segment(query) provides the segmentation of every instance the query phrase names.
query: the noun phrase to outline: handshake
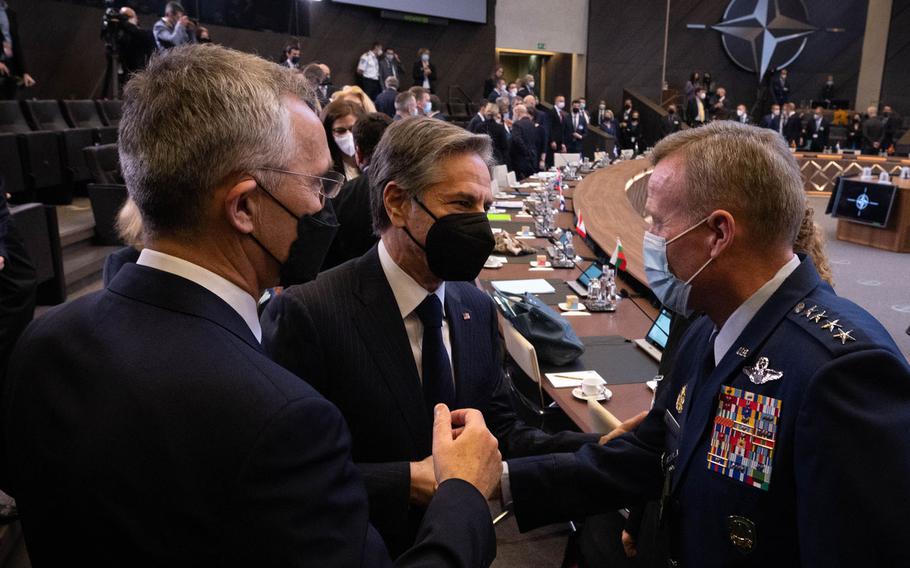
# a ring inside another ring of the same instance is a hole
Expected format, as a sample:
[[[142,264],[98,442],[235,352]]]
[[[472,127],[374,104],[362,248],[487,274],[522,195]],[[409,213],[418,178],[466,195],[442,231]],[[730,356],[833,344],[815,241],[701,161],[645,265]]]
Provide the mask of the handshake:
[[[462,409],[451,411],[443,404],[437,404],[434,410],[433,443],[433,454],[421,462],[411,462],[410,467],[411,478],[410,499],[412,503],[426,505],[430,502],[438,486],[448,479],[460,479],[473,485],[485,498],[490,499],[499,486],[502,470],[501,456],[496,438],[487,429],[482,413],[474,409]]]

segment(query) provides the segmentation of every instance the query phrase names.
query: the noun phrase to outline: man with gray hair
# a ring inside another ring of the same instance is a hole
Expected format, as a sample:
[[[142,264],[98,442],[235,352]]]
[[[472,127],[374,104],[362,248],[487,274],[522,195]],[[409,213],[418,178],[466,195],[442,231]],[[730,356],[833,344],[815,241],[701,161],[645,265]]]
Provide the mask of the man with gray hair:
[[[166,4],[164,16],[153,25],[153,34],[158,50],[164,50],[187,44],[196,43],[196,25],[186,15],[183,6],[174,0]]]
[[[365,476],[370,502],[370,518],[394,554],[411,546],[422,518],[436,490],[433,479],[435,458],[431,454],[431,410],[439,402],[479,409],[499,442],[503,455],[515,457],[557,451],[572,451],[599,436],[567,432],[551,436],[519,421],[510,405],[508,382],[503,377],[497,312],[492,300],[472,284],[493,249],[494,239],[485,213],[492,202],[489,139],[436,119],[413,118],[396,122],[387,129],[373,155],[369,172],[373,226],[381,241],[365,255],[322,273],[315,282],[289,288],[272,301],[263,315],[264,346],[273,359],[306,379],[341,409],[352,432],[355,463]]]
[[[683,316],[701,313],[681,340],[670,383],[642,423],[632,420],[620,430],[633,429],[602,446],[585,446],[578,453],[508,461],[503,493],[510,496],[521,530],[660,497],[661,522],[669,527],[672,566],[910,566],[904,503],[910,502],[910,368],[891,337],[873,317],[853,303],[836,295],[820,278],[810,258],[794,255],[793,246],[806,206],[799,165],[777,133],[727,120],[670,135],[655,147],[646,208],[651,227],[644,237],[644,268],[652,291],[666,307]]]
[[[398,121],[407,118],[413,117],[418,115],[417,103],[413,94],[409,91],[405,91],[398,94],[395,99],[395,115],[392,117],[394,121]]]
[[[350,456],[350,435],[340,412],[308,384],[267,358],[262,351],[256,301],[265,287],[274,286],[293,243],[314,250],[309,257],[318,269],[326,242],[320,235],[332,229],[319,214],[326,198],[336,196],[342,177],[333,174],[324,130],[310,106],[312,94],[298,73],[253,56],[217,46],[177,47],[156,58],[127,85],[120,129],[120,157],[129,193],[141,213],[145,245],[136,264],[126,264],[103,291],[73,301],[43,316],[26,330],[13,356],[4,401],[5,458],[11,493],[17,498],[32,563],[49,566],[96,563],[104,565],[285,566],[388,566],[392,563],[378,534],[368,523],[367,492]],[[487,566],[496,553],[487,500],[500,480],[501,464],[497,445],[477,410],[455,410],[434,406],[432,484],[439,484],[415,544],[396,561],[401,566]]]
[[[396,115],[395,100],[398,95],[399,80],[396,77],[390,76],[385,79],[385,89],[375,100],[375,104],[377,111],[384,113],[391,118]]]

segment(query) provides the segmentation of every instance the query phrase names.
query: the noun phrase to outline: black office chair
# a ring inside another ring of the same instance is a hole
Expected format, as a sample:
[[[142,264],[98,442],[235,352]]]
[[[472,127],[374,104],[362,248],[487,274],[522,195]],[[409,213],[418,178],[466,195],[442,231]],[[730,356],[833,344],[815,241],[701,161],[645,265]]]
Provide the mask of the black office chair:
[[[87,188],[95,223],[95,234],[97,244],[111,246],[124,245],[115,228],[117,216],[128,196],[126,185],[119,184],[101,184],[89,183]]]
[[[106,145],[91,146],[83,149],[87,163],[95,184],[124,184],[120,168],[118,150],[117,144],[104,144]]]
[[[66,121],[71,128],[88,128],[92,129],[95,142],[99,144],[108,144],[117,142],[117,132],[118,130],[116,126],[107,126],[102,119],[93,100],[76,100],[74,101],[61,101],[61,105]]]
[[[57,132],[62,141],[63,154],[65,158],[65,167],[70,176],[70,180],[76,183],[87,182],[91,176],[82,151],[83,147],[94,145],[93,131],[89,128],[71,128],[64,117],[60,106],[56,100],[48,100],[42,101],[30,100],[23,103],[30,122],[35,130],[43,130]]]
[[[122,100],[98,100],[96,102],[99,113],[103,120],[105,125],[112,127],[118,127],[122,113]]]
[[[15,136],[17,141],[22,171],[27,189],[31,191],[55,193],[59,190],[60,195],[53,197],[59,197],[61,202],[65,202],[69,193],[68,183],[64,176],[63,161],[61,154],[61,145],[58,141],[58,134],[53,132],[36,132],[30,126],[22,109],[17,101],[0,101],[0,134],[10,134]],[[4,159],[13,160],[14,158],[5,155]],[[58,202],[55,198],[49,202]]]

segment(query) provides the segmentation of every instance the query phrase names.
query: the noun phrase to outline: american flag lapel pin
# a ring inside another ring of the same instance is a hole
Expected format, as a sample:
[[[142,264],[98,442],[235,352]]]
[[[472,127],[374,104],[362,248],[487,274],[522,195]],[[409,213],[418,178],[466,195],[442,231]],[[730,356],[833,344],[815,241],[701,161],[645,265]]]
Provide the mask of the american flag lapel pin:
[[[470,312],[466,311],[462,313],[462,316],[464,321],[469,321],[471,318]]]

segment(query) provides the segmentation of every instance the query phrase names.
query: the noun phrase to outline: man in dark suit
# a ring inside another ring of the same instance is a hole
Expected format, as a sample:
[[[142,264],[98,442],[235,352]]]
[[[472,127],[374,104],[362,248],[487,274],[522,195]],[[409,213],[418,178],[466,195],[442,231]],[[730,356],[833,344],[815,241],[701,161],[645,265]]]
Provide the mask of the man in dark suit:
[[[475,134],[480,132],[482,125],[486,122],[485,112],[486,104],[483,104],[470,120],[466,128],[470,132]]]
[[[491,149],[489,139],[440,121],[422,118],[394,123],[386,131],[375,152],[369,172],[374,229],[381,235],[380,243],[366,255],[320,275],[315,282],[285,290],[263,313],[264,347],[272,357],[289,370],[305,374],[318,390],[341,409],[352,432],[354,459],[366,479],[371,518],[393,553],[411,545],[425,506],[433,493],[430,410],[437,401],[448,400],[457,406],[480,409],[498,440],[503,455],[527,455],[575,449],[599,436],[566,432],[552,437],[519,421],[511,408],[504,379],[496,307],[486,295],[471,284],[493,248],[494,240],[484,211],[492,201],[489,171]]]
[[[732,112],[732,107],[730,102],[726,95],[726,90],[722,87],[718,87],[715,93],[711,99],[711,120],[725,120],[729,119]]]
[[[829,122],[823,115],[824,110],[822,106],[817,106],[812,117],[808,121],[806,127],[806,139],[808,143],[809,150],[815,152],[821,152],[828,146],[829,134]]]
[[[894,139],[901,126],[901,116],[893,110],[893,108],[889,105],[886,104],[882,106],[882,121],[885,134],[882,143],[883,148],[887,151],[894,143]]]
[[[549,141],[550,148],[553,153],[565,153],[569,150],[567,148],[572,132],[572,122],[565,110],[565,97],[559,94],[554,100],[554,108],[551,114],[550,138]]]
[[[395,105],[395,100],[398,95],[399,80],[394,77],[387,77],[384,84],[385,90],[376,98],[375,103],[376,109],[380,112],[384,113],[391,118],[395,116],[396,112]]]
[[[688,102],[687,112],[688,124],[692,127],[702,126],[710,121],[710,114],[707,102],[707,93],[704,88],[700,87],[696,90],[696,96]]]
[[[380,80],[382,84],[387,86],[386,80],[390,77],[394,77],[400,85],[401,79],[404,75],[404,70],[397,53],[392,48],[386,47],[384,55],[379,59],[379,66]]]
[[[770,129],[782,134],[782,125],[781,106],[775,103],[771,107],[771,112],[763,117],[761,124],[762,128]]]
[[[771,80],[772,94],[775,103],[782,105],[789,102],[790,88],[787,69],[781,69],[778,77]]]
[[[571,133],[567,140],[566,146],[569,153],[579,153],[581,150],[581,142],[587,132],[588,124],[588,119],[580,105],[579,99],[572,101],[572,109],[570,117]]]
[[[745,104],[738,104],[735,115],[736,116],[732,119],[741,124],[748,125],[752,123],[749,115],[748,110]]]
[[[794,103],[786,103],[784,106],[783,127],[783,136],[791,147],[801,147],[803,138],[803,127],[802,116],[796,110]]]
[[[0,178],[0,384],[2,386],[8,359],[19,335],[32,319],[36,301],[37,278],[35,268],[28,254],[7,204],[2,176]]]
[[[869,106],[867,110],[867,116],[862,124],[862,154],[871,155],[879,154],[884,148],[883,144],[886,133],[884,124],[878,116],[878,111],[876,106]]]
[[[300,217],[314,214],[338,186],[312,178],[326,175],[332,165],[323,128],[303,97],[310,95],[298,74],[251,55],[218,47],[183,46],[158,57],[127,88],[119,142],[127,186],[142,215],[146,242],[137,264],[125,264],[106,290],[78,299],[43,316],[25,331],[12,358],[3,418],[9,487],[18,504],[33,565],[75,564],[387,566],[392,563],[377,532],[368,523],[367,497],[360,475],[350,459],[350,436],[340,412],[309,385],[267,358],[260,347],[256,300],[263,289],[276,283]],[[399,565],[486,565],[494,558],[494,540],[486,499],[501,476],[499,454],[477,411],[449,411],[442,405],[436,408],[434,459],[439,486],[414,547],[396,560]],[[207,128],[190,129],[163,146],[154,132],[178,130],[190,114]],[[465,430],[454,441],[449,427],[465,421]],[[283,145],[271,143],[279,133],[286,133]],[[470,428],[471,440],[458,448]]]
[[[492,91],[488,94],[487,98],[488,102],[496,102],[500,98],[509,96],[506,86],[507,84],[505,79],[501,78],[497,80]]]
[[[672,283],[655,289],[659,299],[680,314],[704,313],[687,330],[677,350],[671,382],[642,423],[603,445],[589,445],[572,454],[510,460],[502,492],[512,500],[520,530],[661,496],[663,523],[668,526],[672,565],[689,566],[910,566],[904,508],[894,504],[910,502],[910,463],[905,458],[910,452],[910,367],[887,332],[872,316],[821,281],[810,258],[794,256],[793,244],[805,213],[805,196],[799,166],[780,137],[760,129],[725,121],[670,136],[655,148],[646,208],[653,221],[645,240],[645,268],[651,282]],[[699,164],[698,172],[712,172],[710,179],[694,178],[689,165],[704,159],[706,147],[725,148],[721,162]],[[687,188],[708,186],[712,190],[697,197]]]
[[[662,138],[679,131],[681,128],[681,121],[676,111],[677,110],[675,105],[670,105],[667,110],[667,115],[661,118],[661,123],[660,121]]]
[[[536,82],[534,76],[530,74],[528,74],[519,81],[520,87],[517,94],[522,100],[528,96],[536,96]]]
[[[341,189],[339,194],[332,202],[339,227],[322,265],[322,270],[327,270],[351,259],[359,257],[371,249],[379,238],[373,233],[370,203],[368,170],[373,153],[387,127],[392,123],[391,119],[380,113],[372,113],[360,118],[354,126],[355,156],[361,175],[345,184]]]
[[[541,146],[538,137],[538,130],[531,118],[525,105],[521,103],[514,107],[514,116],[510,149],[511,157],[510,161],[518,179],[524,179],[537,172],[542,158],[540,151]]]

